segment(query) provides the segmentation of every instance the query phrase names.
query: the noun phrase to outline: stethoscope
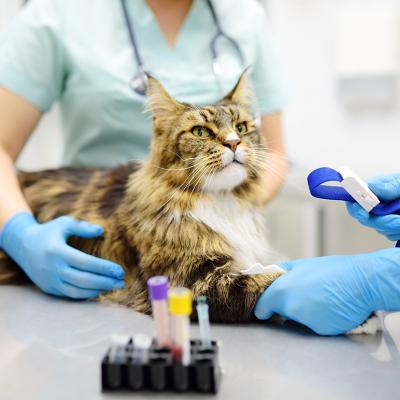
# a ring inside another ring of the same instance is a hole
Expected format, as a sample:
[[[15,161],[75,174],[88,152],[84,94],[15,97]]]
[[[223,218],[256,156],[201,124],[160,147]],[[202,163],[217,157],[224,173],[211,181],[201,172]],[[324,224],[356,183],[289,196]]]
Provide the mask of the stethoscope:
[[[137,65],[138,70],[131,80],[130,85],[131,89],[138,94],[144,96],[146,95],[148,79],[141,55],[138,47],[131,20],[127,9],[126,0],[121,0],[121,3],[126,24],[127,27],[135,61]],[[223,31],[218,17],[211,0],[206,0],[209,9],[216,27],[217,31],[210,43],[210,47],[212,58],[212,69],[220,90],[222,92],[221,81],[222,70],[218,61],[217,46],[217,40],[220,38],[225,38],[235,50],[244,69],[245,63],[244,57],[239,45],[234,39]]]

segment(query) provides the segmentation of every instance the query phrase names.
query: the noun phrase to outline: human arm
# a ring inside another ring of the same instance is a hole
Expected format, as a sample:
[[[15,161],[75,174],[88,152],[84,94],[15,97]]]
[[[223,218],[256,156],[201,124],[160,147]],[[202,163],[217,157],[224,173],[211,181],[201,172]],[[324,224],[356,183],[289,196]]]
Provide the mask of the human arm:
[[[39,109],[19,96],[0,86],[0,171],[2,171],[0,178],[0,186],[2,189],[0,192],[0,230],[10,217],[18,212],[24,211],[31,212],[30,208],[27,203],[18,184],[16,172],[14,164],[28,138],[40,119],[42,114]]]
[[[274,197],[279,191],[283,183],[287,173],[288,165],[286,155],[282,124],[282,116],[280,112],[263,115],[261,119],[261,133],[264,139],[267,153],[265,161],[266,167],[266,171],[264,175],[265,186],[265,190],[261,200],[262,205],[266,203]]]
[[[5,89],[0,87],[0,169],[2,173],[0,177],[0,238],[0,247],[21,267],[34,283],[47,293],[55,295],[76,298],[87,298],[96,296],[102,291],[120,288],[124,286],[123,278],[124,274],[122,268],[114,263],[87,255],[68,246],[66,242],[69,236],[75,235],[86,238],[92,238],[102,235],[103,231],[101,227],[81,221],[76,221],[69,217],[62,217],[44,224],[40,224],[35,220],[19,186],[15,169],[14,163],[42,114],[40,110],[22,98]],[[24,114],[24,118],[19,117]]]
[[[289,87],[285,73],[278,54],[275,47],[272,31],[264,10],[261,4],[255,4],[256,10],[253,16],[254,36],[254,59],[251,63],[251,73],[253,89],[255,96],[257,113],[261,116],[260,130],[264,140],[264,144],[267,148],[266,168],[265,179],[265,190],[260,203],[265,204],[277,194],[283,183],[286,176],[288,167],[287,162],[284,138],[282,118],[282,112],[287,104],[290,96],[289,91]]]
[[[268,288],[264,292],[257,301],[254,311],[256,317],[263,320],[270,318],[275,313],[303,324],[321,335],[335,335],[344,333],[363,323],[376,310],[396,311],[400,310],[400,250],[391,248],[368,254],[345,256],[333,256],[298,260],[281,264],[288,272],[279,278]]]
[[[374,229],[379,233],[385,236],[392,241],[400,240],[400,216],[395,214],[380,216],[375,216],[368,213],[360,206],[356,203],[347,203],[346,206],[350,215],[363,225]],[[377,195],[380,200],[387,202],[398,199],[400,198],[400,174],[391,174],[389,175],[379,176],[368,181],[369,188]]]

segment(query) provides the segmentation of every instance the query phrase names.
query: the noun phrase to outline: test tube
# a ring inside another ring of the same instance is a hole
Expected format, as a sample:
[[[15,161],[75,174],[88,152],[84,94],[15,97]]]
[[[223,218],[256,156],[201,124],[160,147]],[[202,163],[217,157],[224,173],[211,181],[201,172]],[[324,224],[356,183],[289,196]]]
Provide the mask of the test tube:
[[[108,389],[115,389],[120,388],[123,384],[124,378],[123,367],[127,360],[127,346],[129,341],[129,337],[125,336],[117,335],[113,335],[111,347],[108,354],[108,358],[102,366],[102,381],[104,386]]]
[[[134,336],[133,343],[134,346],[133,357],[134,362],[141,364],[147,364],[149,359],[149,350],[151,346],[151,339],[148,335],[142,334],[138,334]]]
[[[126,336],[120,335],[113,335],[112,338],[112,343],[109,355],[109,362],[112,363],[119,363],[121,364],[125,362],[126,356],[126,346],[129,340],[130,339]]]
[[[169,347],[171,343],[169,321],[167,301],[168,295],[168,278],[164,276],[154,276],[147,281],[149,296],[152,306],[153,319],[155,324],[157,343],[159,347]]]
[[[206,296],[198,296],[197,299],[197,308],[196,306],[197,311],[200,330],[201,344],[201,348],[206,349],[211,348],[211,337],[209,317],[207,298]]]
[[[192,295],[190,289],[180,287],[170,289],[169,294],[169,311],[171,315],[172,327],[172,335],[173,355],[175,360],[187,367],[190,363],[190,322],[189,317],[192,311]]]

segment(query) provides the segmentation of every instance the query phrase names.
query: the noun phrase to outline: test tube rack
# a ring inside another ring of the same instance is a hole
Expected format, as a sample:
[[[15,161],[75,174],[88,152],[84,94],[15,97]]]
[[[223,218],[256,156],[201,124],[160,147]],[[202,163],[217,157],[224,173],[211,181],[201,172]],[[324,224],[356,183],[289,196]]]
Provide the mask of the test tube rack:
[[[191,365],[185,366],[174,361],[172,350],[168,348],[158,348],[154,339],[149,351],[147,363],[135,362],[132,356],[134,349],[133,341],[131,338],[125,347],[124,362],[110,362],[110,348],[103,358],[101,366],[101,376],[102,388],[104,392],[121,390],[136,391],[142,391],[146,390],[158,392],[173,391],[181,393],[191,391],[196,392],[217,394],[221,377],[221,369],[219,363],[219,347],[218,342],[212,340],[210,348],[203,349],[200,340],[191,340]]]

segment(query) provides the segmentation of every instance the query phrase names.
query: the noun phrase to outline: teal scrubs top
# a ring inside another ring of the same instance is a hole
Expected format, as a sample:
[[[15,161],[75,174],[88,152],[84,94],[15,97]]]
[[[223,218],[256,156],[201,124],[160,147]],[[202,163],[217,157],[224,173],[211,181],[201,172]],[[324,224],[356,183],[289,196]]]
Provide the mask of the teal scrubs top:
[[[147,155],[151,136],[151,116],[143,112],[145,99],[131,90],[129,83],[137,68],[119,0],[84,1],[80,0],[31,0],[0,35],[0,84],[30,102],[45,113],[56,101],[60,103],[64,143],[63,166],[111,166],[131,160],[142,159]],[[225,93],[231,89],[245,66],[252,65],[251,75],[257,99],[257,109],[261,115],[281,110],[285,103],[286,91],[281,75],[281,69],[271,42],[271,34],[268,30],[264,10],[256,0],[216,0],[214,5],[224,31],[236,40],[246,60],[243,66],[232,45],[222,38],[218,42],[218,62],[224,68],[218,84],[212,69],[210,42],[217,29],[205,0],[194,0],[178,36],[175,47],[171,49],[162,33],[155,17],[145,0],[127,0],[128,8],[145,68],[156,76],[171,94],[179,100],[199,105],[210,104],[221,98],[219,83]]]

